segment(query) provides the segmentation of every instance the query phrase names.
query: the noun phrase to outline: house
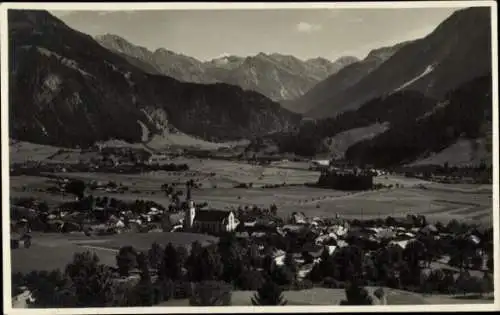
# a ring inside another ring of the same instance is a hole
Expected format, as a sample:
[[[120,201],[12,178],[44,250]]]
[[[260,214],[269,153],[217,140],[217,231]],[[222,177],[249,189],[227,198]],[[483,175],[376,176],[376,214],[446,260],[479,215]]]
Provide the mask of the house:
[[[31,303],[35,301],[31,293],[25,286],[19,288],[21,291],[21,293],[13,297],[12,298],[13,307],[16,308],[28,308],[29,303]]]
[[[285,225],[280,229],[286,233],[297,233],[303,229],[305,227],[302,225],[292,224],[289,224]]]
[[[233,211],[215,210],[204,210],[200,211],[196,211],[194,217],[192,228],[194,230],[202,232],[209,232],[213,233],[230,232],[235,230],[238,223],[236,219]]]
[[[284,265],[285,258],[287,253],[282,250],[278,249],[272,253],[273,260],[276,266],[280,266]]]
[[[301,250],[301,253],[307,252],[308,254],[312,256],[312,258],[319,258],[321,255],[325,247],[310,243],[305,243],[307,244],[304,244]]]
[[[297,212],[293,212],[291,218],[291,223],[294,224],[305,224],[307,223],[306,216],[303,214],[305,213]]]
[[[430,235],[434,235],[438,233],[438,228],[437,230],[436,226],[430,224],[428,225],[427,225],[421,229],[420,230],[419,232],[423,234]]]
[[[396,245],[403,249],[405,249],[408,244],[411,241],[409,240],[402,240],[398,241],[392,241],[388,244],[391,245]]]
[[[297,279],[302,279],[306,278],[308,274],[312,271],[314,264],[312,263],[313,264],[308,264],[303,266],[298,270],[297,275]]]

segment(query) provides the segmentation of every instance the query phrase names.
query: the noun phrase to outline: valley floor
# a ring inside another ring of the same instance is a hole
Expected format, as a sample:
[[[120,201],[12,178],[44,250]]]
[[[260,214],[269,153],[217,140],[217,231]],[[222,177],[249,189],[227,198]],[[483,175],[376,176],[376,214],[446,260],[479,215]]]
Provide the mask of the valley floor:
[[[184,189],[184,183],[191,178],[202,187],[193,190],[193,198],[197,203],[207,202],[211,208],[228,209],[249,206],[269,207],[274,202],[278,207],[278,214],[286,218],[295,211],[300,211],[311,217],[315,216],[332,217],[337,213],[346,218],[384,218],[388,216],[400,217],[409,214],[424,214],[432,221],[448,221],[454,218],[461,220],[470,220],[491,225],[492,209],[492,189],[490,185],[458,185],[431,183],[416,179],[394,176],[382,176],[375,178],[375,182],[394,185],[398,184],[399,188],[385,189],[361,192],[346,192],[327,189],[307,187],[303,184],[316,182],[320,173],[307,170],[306,163],[292,162],[276,163],[269,166],[260,166],[228,161],[189,159],[174,160],[175,163],[187,163],[191,170],[187,172],[155,172],[133,175],[101,173],[64,173],[56,174],[66,177],[107,182],[111,180],[129,187],[129,191],[125,194],[94,191],[94,195],[104,195],[124,200],[148,199],[168,207],[169,199],[159,190],[162,183],[178,183],[178,189]],[[51,185],[47,177],[29,176],[11,176],[11,197],[34,197],[46,200],[51,204],[72,200],[72,196],[49,193],[43,190]],[[241,183],[252,184],[252,188],[234,188]]]

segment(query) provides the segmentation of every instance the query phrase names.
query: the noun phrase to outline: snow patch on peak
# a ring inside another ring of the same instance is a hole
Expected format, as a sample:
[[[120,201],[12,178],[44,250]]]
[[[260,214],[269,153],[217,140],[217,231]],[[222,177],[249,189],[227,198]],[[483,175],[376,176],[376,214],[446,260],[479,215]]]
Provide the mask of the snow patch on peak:
[[[426,67],[426,68],[422,73],[410,80],[405,83],[393,91],[396,92],[397,92],[401,90],[419,80],[433,71],[435,66],[434,65],[430,65]]]
[[[67,67],[71,68],[81,73],[82,75],[87,76],[93,77],[92,75],[85,71],[80,68],[78,64],[75,60],[69,59],[58,54],[43,47],[37,47],[37,49],[39,53],[48,57],[53,57],[57,58],[59,62]]]

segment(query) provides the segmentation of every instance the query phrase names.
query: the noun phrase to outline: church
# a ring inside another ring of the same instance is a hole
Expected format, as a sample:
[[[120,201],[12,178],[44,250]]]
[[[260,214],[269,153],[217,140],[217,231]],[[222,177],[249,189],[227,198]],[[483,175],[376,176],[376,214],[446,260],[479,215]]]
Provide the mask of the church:
[[[184,221],[184,231],[203,233],[216,234],[234,231],[239,223],[235,216],[235,212],[231,211],[217,210],[213,209],[207,210],[197,210],[194,203],[191,199],[191,187],[187,185],[186,201],[188,206],[185,210]]]

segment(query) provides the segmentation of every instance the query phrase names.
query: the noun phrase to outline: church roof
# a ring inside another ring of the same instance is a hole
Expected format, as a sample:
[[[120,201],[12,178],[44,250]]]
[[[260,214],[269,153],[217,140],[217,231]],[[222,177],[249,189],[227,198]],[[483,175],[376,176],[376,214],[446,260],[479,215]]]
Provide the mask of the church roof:
[[[195,216],[194,221],[213,222],[221,222],[229,216],[229,214],[233,211],[217,210],[201,210],[196,212]]]

